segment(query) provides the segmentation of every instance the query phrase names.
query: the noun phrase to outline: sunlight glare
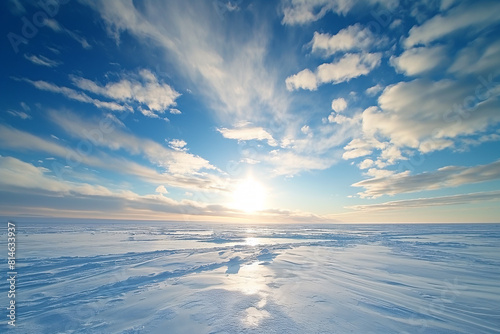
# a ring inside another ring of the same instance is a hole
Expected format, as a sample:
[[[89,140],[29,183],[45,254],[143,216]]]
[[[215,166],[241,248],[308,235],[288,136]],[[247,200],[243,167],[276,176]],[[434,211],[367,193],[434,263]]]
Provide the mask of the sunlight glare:
[[[256,181],[252,178],[247,178],[239,183],[236,187],[232,195],[233,197],[233,207],[240,210],[250,213],[264,209],[265,202],[266,192],[264,187],[260,183]]]
[[[253,237],[249,237],[245,239],[245,244],[251,246],[255,246],[259,244],[260,243],[258,238]]]

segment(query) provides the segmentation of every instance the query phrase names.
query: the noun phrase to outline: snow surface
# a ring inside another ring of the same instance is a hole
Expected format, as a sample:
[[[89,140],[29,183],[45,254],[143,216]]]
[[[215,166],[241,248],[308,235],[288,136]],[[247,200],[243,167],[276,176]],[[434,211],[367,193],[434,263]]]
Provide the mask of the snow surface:
[[[7,286],[2,284],[0,306],[4,311],[0,328],[1,333],[187,333],[191,334],[262,333],[500,333],[500,224],[480,225],[240,225],[187,223],[95,224],[27,224],[17,223],[17,327],[12,329],[6,322]],[[7,235],[2,231],[0,248],[6,250]],[[1,261],[6,264],[7,251],[3,251]]]

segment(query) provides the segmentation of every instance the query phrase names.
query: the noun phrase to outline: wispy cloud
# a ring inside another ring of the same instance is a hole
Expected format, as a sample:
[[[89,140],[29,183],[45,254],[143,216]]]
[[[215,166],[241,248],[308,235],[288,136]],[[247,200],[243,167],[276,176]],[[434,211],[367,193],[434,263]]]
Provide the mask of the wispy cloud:
[[[18,117],[24,120],[33,118],[28,114],[22,111],[19,111],[10,109],[6,112],[13,116]]]
[[[243,20],[236,26],[227,26],[230,22],[221,19],[211,2],[165,2],[145,3],[140,10],[131,2],[109,1],[89,2],[100,14],[107,26],[110,35],[119,40],[121,32],[128,32],[139,39],[151,41],[165,52],[165,62],[173,64],[180,76],[196,89],[196,94],[201,94],[218,118],[232,125],[243,120],[258,121],[265,117],[276,118],[285,112],[288,102],[279,81],[275,75],[276,71],[271,68],[266,57],[268,45],[270,41],[269,24],[262,12],[257,13],[252,6],[242,8],[252,19],[248,21]],[[162,18],[158,17],[157,12],[162,12]],[[229,30],[230,34],[222,33]]]
[[[182,151],[171,149],[149,139],[141,138],[117,128],[112,131],[101,131],[100,136],[90,136],[99,128],[99,120],[94,121],[82,118],[74,113],[67,112],[61,113],[62,112],[51,111],[50,116],[52,121],[57,124],[70,135],[76,138],[86,140],[90,140],[94,145],[107,148],[115,151],[122,149],[134,155],[143,155],[147,157],[151,163],[164,168],[172,174],[185,175],[196,173],[203,169],[208,170],[213,170],[217,169],[206,160],[198,156]]]
[[[54,19],[45,19],[44,23],[48,27],[54,31],[60,33],[64,33],[77,42],[85,49],[91,49],[92,47],[85,38],[74,32],[62,26],[59,22]]]
[[[282,0],[282,7],[283,15],[282,24],[291,25],[311,23],[324,17],[327,13],[332,12],[338,15],[344,16],[352,10],[357,5],[366,8],[367,6],[372,7],[376,5],[381,5],[385,8],[393,9],[397,7],[399,3],[399,0],[366,0],[362,1],[344,0]]]
[[[399,210],[407,210],[413,208],[435,207],[453,205],[462,205],[480,202],[491,201],[500,201],[500,191],[491,191],[489,192],[468,193],[466,194],[455,195],[436,197],[431,197],[414,199],[393,201],[375,204],[350,206],[347,208],[359,211],[376,211]]]
[[[189,174],[189,168],[179,175],[166,172],[158,172],[156,168],[145,166],[124,158],[118,158],[107,154],[95,147],[92,148],[91,154],[63,145],[59,140],[54,141],[0,124],[0,143],[2,147],[16,150],[22,152],[41,152],[60,158],[62,163],[55,162],[48,166],[55,175],[64,177],[68,172],[63,169],[65,164],[75,166],[82,165],[107,170],[134,177],[152,184],[166,184],[175,187],[199,191],[223,191],[229,182],[224,177],[197,171]],[[104,133],[99,131],[99,121],[90,126],[88,121],[81,137],[83,147],[93,145],[94,135]],[[113,133],[111,125],[105,129]],[[71,132],[73,128],[79,125],[75,125],[67,130]],[[46,160],[56,160],[51,157]],[[181,163],[178,167],[183,168]],[[184,162],[188,164],[189,160]],[[148,144],[147,140],[144,144]]]
[[[37,56],[38,55],[29,55],[25,54],[24,57],[28,60],[34,64],[42,66],[51,67],[56,67],[60,65],[61,63],[57,61],[53,60],[41,55]]]
[[[428,72],[445,63],[446,59],[446,48],[441,45],[430,47],[418,47],[409,49],[404,52],[398,57],[391,56],[390,61],[391,65],[396,68],[396,70],[410,76],[412,76]]]
[[[95,107],[108,109],[116,111],[120,111],[131,110],[127,107],[114,102],[109,102],[103,101],[96,99],[90,97],[86,94],[64,86],[58,86],[52,83],[45,81],[41,80],[35,81],[28,79],[24,78],[20,80],[22,80],[33,85],[36,88],[42,90],[64,95],[66,97],[70,99],[85,103],[93,104]]]
[[[405,47],[411,47],[420,44],[426,45],[442,38],[450,34],[455,33],[469,29],[469,31],[478,32],[492,24],[497,24],[500,13],[500,4],[496,1],[481,2],[483,3],[465,2],[464,4],[454,8],[444,14],[439,14],[419,26],[415,26],[410,30],[408,38],[404,42]]]
[[[440,168],[433,172],[429,172],[412,175],[408,171],[384,177],[377,177],[361,181],[354,184],[351,186],[365,188],[364,192],[358,193],[362,197],[376,198],[385,195],[393,195],[452,187],[456,187],[467,184],[477,183],[491,181],[500,179],[500,160],[486,165],[480,165],[472,167],[450,166]]]

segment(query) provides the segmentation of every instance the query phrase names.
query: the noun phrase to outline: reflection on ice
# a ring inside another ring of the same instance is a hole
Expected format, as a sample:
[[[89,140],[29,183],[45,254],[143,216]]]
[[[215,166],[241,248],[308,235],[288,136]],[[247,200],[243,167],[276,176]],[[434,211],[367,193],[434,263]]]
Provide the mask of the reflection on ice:
[[[251,307],[247,309],[246,310],[246,316],[242,321],[243,324],[247,327],[258,327],[262,321],[266,318],[270,317],[270,315],[268,311],[255,308],[256,307]]]
[[[251,246],[255,246],[259,244],[260,244],[260,242],[258,238],[253,237],[249,237],[245,239],[245,244]]]

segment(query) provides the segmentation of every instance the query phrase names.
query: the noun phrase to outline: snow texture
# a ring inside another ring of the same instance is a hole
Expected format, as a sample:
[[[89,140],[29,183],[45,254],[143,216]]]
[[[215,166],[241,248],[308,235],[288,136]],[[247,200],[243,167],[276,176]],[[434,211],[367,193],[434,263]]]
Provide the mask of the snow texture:
[[[185,223],[97,224],[17,224],[17,245],[16,328],[9,327],[4,314],[0,327],[1,333],[186,333],[191,334],[260,333],[500,333],[500,224],[479,225],[242,225]],[[8,286],[2,284],[0,307],[6,314]],[[3,231],[0,247],[6,249],[7,236]],[[3,251],[1,262],[7,263],[7,251]]]

